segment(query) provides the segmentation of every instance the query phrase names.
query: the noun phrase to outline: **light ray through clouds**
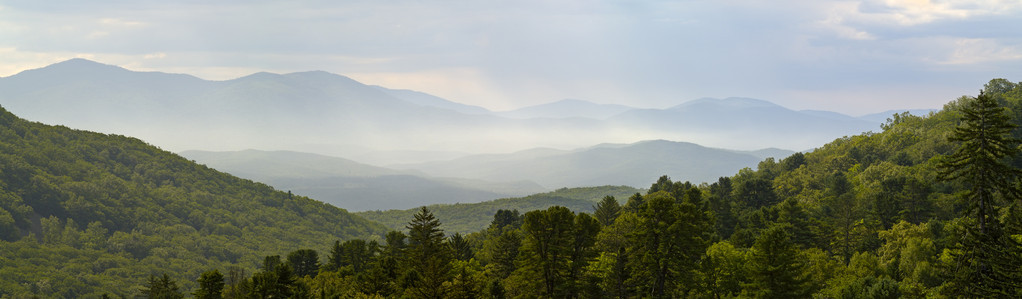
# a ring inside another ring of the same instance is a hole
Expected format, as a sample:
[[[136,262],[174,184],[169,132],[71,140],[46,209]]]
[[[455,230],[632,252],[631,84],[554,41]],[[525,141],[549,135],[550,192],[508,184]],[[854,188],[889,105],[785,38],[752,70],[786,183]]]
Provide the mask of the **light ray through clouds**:
[[[745,96],[769,100],[796,109],[835,110],[853,115],[893,109],[934,108],[960,95],[971,94],[989,79],[999,77],[1022,82],[1022,10],[1022,2],[1013,0],[945,1],[938,0],[792,1],[732,1],[258,1],[115,1],[83,3],[76,1],[0,1],[0,77],[80,56],[137,70],[189,73],[207,79],[231,79],[259,71],[284,72],[323,70],[352,77],[365,83],[427,92],[450,100],[501,110],[571,98],[644,107],[666,107],[699,97]]]

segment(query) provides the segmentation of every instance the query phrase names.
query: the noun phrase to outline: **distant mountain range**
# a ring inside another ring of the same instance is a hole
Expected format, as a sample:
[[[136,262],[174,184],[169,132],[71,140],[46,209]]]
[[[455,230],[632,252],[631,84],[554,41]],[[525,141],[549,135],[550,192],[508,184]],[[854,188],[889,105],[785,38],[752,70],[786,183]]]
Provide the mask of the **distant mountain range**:
[[[569,100],[503,112],[492,112],[480,107],[460,104],[420,92],[365,85],[344,76],[318,71],[283,74],[259,73],[231,80],[210,82],[189,75],[134,71],[82,59],[74,59],[0,79],[0,104],[19,115],[43,122],[97,131],[136,136],[152,144],[174,151],[196,149],[220,151],[250,149],[288,150],[346,157],[373,157],[375,162],[416,163],[435,159],[415,160],[406,155],[391,157],[385,153],[430,152],[446,158],[458,157],[454,153],[505,153],[540,147],[568,149],[603,143],[628,143],[659,139],[685,141],[718,148],[750,149],[777,148],[808,150],[839,137],[878,129],[880,121],[837,114],[791,110],[765,101],[750,99],[700,99],[665,109],[640,109],[617,105],[600,105],[578,100]]]
[[[253,150],[226,152],[186,151],[179,154],[201,164],[245,178],[266,183],[280,190],[290,190],[352,211],[406,209],[432,204],[473,203],[500,198],[528,195],[564,187],[602,186],[606,185],[643,187],[664,174],[678,180],[697,183],[714,181],[721,176],[728,176],[745,167],[755,168],[758,162],[767,157],[783,158],[795,152],[775,149],[747,152],[708,148],[689,143],[656,140],[629,144],[604,144],[570,151],[540,148],[508,154],[473,155],[452,160],[416,164],[394,165],[389,168],[372,166],[345,159],[314,154],[283,151],[259,151]]]
[[[565,187],[619,185],[642,187],[665,174],[675,179],[697,183],[715,181],[718,177],[730,175],[745,167],[755,168],[760,161],[767,157],[783,158],[795,152],[775,149],[747,152],[709,148],[690,143],[654,140],[628,144],[603,144],[571,151],[547,149],[535,149],[508,154],[476,155],[453,160],[403,165],[392,165],[393,168],[415,170],[439,177],[461,176],[493,181],[530,180],[550,189]]]
[[[352,211],[405,209],[432,204],[455,203],[470,203],[506,197],[519,196],[548,191],[535,183],[524,181],[495,183],[469,179],[435,178],[416,171],[402,171],[372,166],[345,159],[314,154],[284,151],[268,151],[247,150],[229,152],[185,151],[181,155],[198,163],[244,178],[266,183],[280,190],[286,190],[320,200]]]

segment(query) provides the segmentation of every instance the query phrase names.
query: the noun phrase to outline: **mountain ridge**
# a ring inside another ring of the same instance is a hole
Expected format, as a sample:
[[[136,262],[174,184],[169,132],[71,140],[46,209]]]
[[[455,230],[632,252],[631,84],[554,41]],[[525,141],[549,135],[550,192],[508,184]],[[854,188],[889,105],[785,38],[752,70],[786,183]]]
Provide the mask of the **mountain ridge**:
[[[473,153],[506,152],[537,147],[573,148],[602,143],[628,143],[653,139],[682,140],[716,148],[749,149],[770,148],[811,149],[839,137],[878,129],[881,122],[867,121],[848,123],[803,114],[760,100],[739,97],[720,100],[698,99],[666,109],[639,109],[618,105],[601,105],[579,100],[559,101],[544,105],[577,104],[592,108],[611,108],[610,112],[594,112],[577,109],[538,111],[544,117],[520,119],[509,118],[480,107],[461,104],[423,93],[367,85],[341,75],[320,71],[277,74],[262,72],[226,81],[208,81],[189,75],[133,71],[80,58],[0,79],[0,102],[11,111],[45,123],[58,123],[98,132],[127,134],[175,151],[195,149],[218,151],[252,148],[300,151],[349,157],[365,148],[380,152],[400,150],[433,151],[459,151]],[[764,129],[782,133],[776,138],[762,138]],[[739,111],[727,105],[748,106]],[[361,149],[349,149],[347,145],[356,143]]]

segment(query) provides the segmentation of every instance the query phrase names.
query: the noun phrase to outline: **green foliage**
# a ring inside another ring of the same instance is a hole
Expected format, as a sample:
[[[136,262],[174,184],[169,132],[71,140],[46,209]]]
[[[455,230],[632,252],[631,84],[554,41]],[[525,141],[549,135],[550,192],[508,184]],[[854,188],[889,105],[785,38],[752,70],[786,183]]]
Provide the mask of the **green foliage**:
[[[370,238],[385,232],[383,227],[326,204],[299,195],[288,199],[287,194],[261,184],[227,175],[128,137],[87,132],[29,122],[0,109],[0,257],[0,296],[97,297],[104,293],[114,296],[136,296],[149,275],[163,275],[153,271],[163,271],[186,292],[196,288],[202,269],[225,268],[232,265],[254,270],[262,255],[293,250],[297,247],[322,248],[322,239]]]
[[[406,227],[409,231],[409,242],[407,254],[408,271],[406,275],[410,284],[408,289],[413,296],[419,298],[443,298],[448,291],[443,285],[448,279],[451,274],[451,250],[444,242],[443,230],[439,228],[441,224],[427,207],[421,207],[419,212],[415,214],[413,219]]]
[[[287,265],[291,267],[294,271],[294,274],[299,277],[310,276],[315,277],[318,273],[320,266],[318,254],[315,250],[309,249],[301,249],[289,253],[287,257]]]
[[[995,221],[995,202],[997,193],[1009,199],[1018,198],[1019,192],[1015,184],[1022,171],[1010,165],[1008,159],[1014,158],[1019,152],[1018,146],[1019,140],[1008,135],[1017,125],[1011,123],[1004,107],[998,104],[991,96],[981,93],[978,97],[965,101],[961,111],[962,115],[961,125],[957,126],[948,140],[961,143],[961,146],[951,155],[939,165],[941,179],[947,180],[962,179],[969,187],[967,195],[969,210],[976,214],[981,234],[987,234],[987,222]]]
[[[154,275],[150,275],[147,283],[141,291],[141,294],[147,298],[158,299],[173,299],[184,298],[183,294],[179,291],[177,284],[166,274],[164,274],[159,278]]]
[[[217,270],[211,270],[203,273],[197,281],[199,288],[192,293],[196,299],[219,299],[224,297],[222,295],[224,287],[224,276]]]
[[[593,207],[594,212],[593,213],[597,220],[604,226],[611,225],[621,212],[621,207],[618,201],[612,196],[607,196]]]
[[[773,226],[762,233],[754,244],[750,257],[750,266],[749,271],[751,280],[746,289],[752,297],[761,298],[803,298],[809,295],[809,289],[804,276],[805,265],[798,255],[795,245],[787,231],[783,226]]]

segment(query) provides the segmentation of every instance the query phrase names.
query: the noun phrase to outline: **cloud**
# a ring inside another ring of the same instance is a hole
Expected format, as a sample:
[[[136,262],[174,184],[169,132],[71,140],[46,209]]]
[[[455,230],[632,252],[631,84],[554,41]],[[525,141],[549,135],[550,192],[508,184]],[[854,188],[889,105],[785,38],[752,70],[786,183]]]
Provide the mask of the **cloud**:
[[[567,98],[661,108],[699,97],[747,96],[772,99],[819,110],[833,104],[817,98],[831,92],[834,99],[850,89],[891,90],[875,96],[894,101],[911,89],[929,85],[975,85],[978,78],[1022,76],[1022,34],[1018,30],[1022,2],[1011,0],[959,1],[860,0],[795,0],[782,2],[733,1],[526,1],[174,1],[106,1],[84,4],[77,1],[22,1],[4,4],[0,12],[0,49],[0,76],[81,55],[134,69],[187,73],[208,79],[231,79],[259,71],[282,73],[311,70],[326,70],[387,87],[416,89],[459,101],[499,109],[537,104]]]

